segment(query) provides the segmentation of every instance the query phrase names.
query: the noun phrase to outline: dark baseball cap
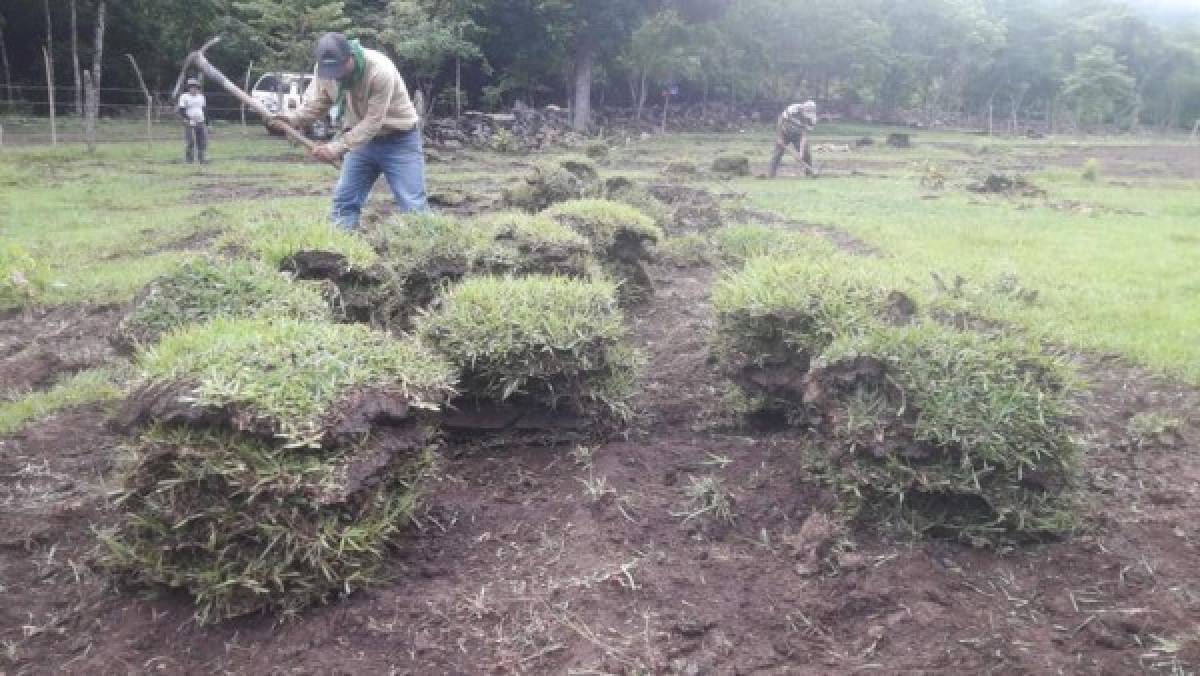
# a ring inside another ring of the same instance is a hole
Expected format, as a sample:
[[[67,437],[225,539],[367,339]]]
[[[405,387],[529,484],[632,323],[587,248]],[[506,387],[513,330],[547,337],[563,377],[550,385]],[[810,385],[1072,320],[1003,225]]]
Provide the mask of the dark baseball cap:
[[[330,32],[325,34],[318,40],[315,50],[315,56],[317,63],[317,76],[324,79],[339,79],[347,75],[351,68],[346,68],[346,60],[352,56],[352,51],[349,41],[344,34],[337,32]]]

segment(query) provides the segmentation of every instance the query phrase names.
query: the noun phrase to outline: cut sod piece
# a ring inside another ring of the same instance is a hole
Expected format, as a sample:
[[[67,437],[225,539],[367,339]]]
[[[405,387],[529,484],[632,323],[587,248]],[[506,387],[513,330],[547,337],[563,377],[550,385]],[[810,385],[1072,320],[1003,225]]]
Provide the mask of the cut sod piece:
[[[172,334],[138,357],[143,382],[127,403],[121,417],[127,427],[149,422],[215,425],[262,438],[282,438],[288,445],[335,447],[365,435],[375,423],[397,424],[411,421],[420,410],[438,408],[452,392],[453,370],[444,360],[411,340],[398,340],[363,326],[292,320],[219,320]]]
[[[886,303],[886,295],[868,274],[859,272],[837,259],[779,258],[760,257],[751,261],[740,271],[726,276],[718,283],[714,292],[714,305],[717,315],[716,353],[724,370],[754,401],[759,411],[785,415],[794,422],[803,422],[807,410],[803,394],[810,363],[836,338],[859,330],[873,322]]]
[[[277,218],[248,223],[223,238],[219,248],[245,252],[256,256],[269,266],[275,268],[288,267],[291,259],[305,252],[323,252],[338,256],[347,269],[365,269],[377,260],[377,255],[363,238],[343,231],[326,222],[297,223]],[[329,275],[318,275],[313,278],[329,279]]]
[[[460,387],[464,395],[458,406],[463,411],[487,410],[498,417],[490,423],[477,416],[458,423],[448,419],[446,424],[501,429],[520,424],[518,419],[527,414],[540,415],[552,410],[559,422],[572,420],[583,423],[626,420],[630,413],[629,401],[636,375],[636,356],[625,344],[626,333],[612,283],[547,276],[532,276],[517,278],[482,277],[469,279],[447,292],[436,309],[418,322],[419,335],[460,368]]]
[[[807,380],[806,403],[817,412],[836,449],[823,456],[849,511],[861,517],[901,522],[915,531],[961,538],[977,544],[1066,533],[1075,525],[1066,499],[1078,449],[1070,434],[1067,373],[1059,362],[1042,355],[1038,346],[1020,340],[954,330],[929,321],[901,327],[880,325],[836,339],[815,362]]]
[[[431,459],[427,447],[392,446],[386,434],[373,436],[369,444],[330,451],[284,448],[255,439],[213,431],[153,429],[135,444],[133,460],[116,497],[123,516],[116,529],[102,534],[104,566],[131,585],[163,585],[184,590],[194,598],[200,622],[210,623],[262,610],[274,610],[288,614],[364,587],[374,581],[388,548],[408,522],[417,502],[419,482]]]
[[[438,215],[410,216],[378,226],[371,236],[383,256],[383,262],[375,268],[378,280],[375,284],[343,289],[343,296],[348,299],[356,292],[355,305],[368,305],[374,324],[394,328],[407,328],[414,314],[427,306],[450,285],[472,275],[545,273],[579,277],[591,276],[596,268],[587,240],[552,219],[511,211],[474,220],[464,220]]]
[[[567,202],[557,205],[546,211],[546,215],[571,228],[591,242],[593,253],[621,285],[622,298],[634,301],[640,300],[653,293],[653,286],[643,263],[648,257],[647,247],[664,239],[663,231],[647,216],[629,205],[608,200],[588,199]]]
[[[493,272],[506,272],[514,274],[549,274],[583,278],[593,275],[595,265],[589,241],[571,229],[545,216],[527,214],[519,212],[508,212],[487,217],[478,222],[492,234],[493,243],[486,256],[486,267]]]
[[[201,259],[185,264],[176,271],[152,281],[133,301],[130,309],[117,328],[117,340],[123,347],[130,348],[154,343],[164,334],[180,327],[217,318],[285,317],[310,320],[328,319],[331,315],[328,302],[317,286],[302,282],[294,282],[255,260],[221,261]]]
[[[598,188],[598,172],[590,161],[579,159],[563,161],[559,163],[543,162],[536,164],[529,175],[516,185],[505,190],[504,201],[507,206],[536,213],[554,204],[596,194]]]
[[[757,258],[719,283],[714,298],[717,311],[717,355],[725,370],[758,409],[783,414],[788,423],[812,428],[826,440],[818,461],[839,490],[847,514],[903,524],[914,531],[957,537],[976,543],[997,543],[1063,533],[1073,525],[1067,498],[1076,449],[1069,435],[1067,374],[1056,361],[1043,356],[1037,345],[995,336],[960,332],[920,318],[912,301],[899,292],[885,293],[870,275],[833,256],[822,260]]]

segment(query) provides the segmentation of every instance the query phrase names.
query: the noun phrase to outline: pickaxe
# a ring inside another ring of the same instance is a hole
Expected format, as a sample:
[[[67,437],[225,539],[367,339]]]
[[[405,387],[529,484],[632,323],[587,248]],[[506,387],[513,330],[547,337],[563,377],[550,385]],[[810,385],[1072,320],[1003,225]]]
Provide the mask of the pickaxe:
[[[218,36],[212,38],[196,51],[191,52],[185,60],[176,88],[176,95],[189,68],[194,66],[200,70],[208,77],[215,81],[224,89],[266,120],[272,119],[272,113],[261,103],[241,90],[209,62],[205,54],[206,50],[222,39]],[[302,145],[311,152],[318,145],[302,133],[281,120],[276,120],[272,126],[284,132],[288,137]],[[329,163],[335,167],[340,167],[340,161],[335,159]]]

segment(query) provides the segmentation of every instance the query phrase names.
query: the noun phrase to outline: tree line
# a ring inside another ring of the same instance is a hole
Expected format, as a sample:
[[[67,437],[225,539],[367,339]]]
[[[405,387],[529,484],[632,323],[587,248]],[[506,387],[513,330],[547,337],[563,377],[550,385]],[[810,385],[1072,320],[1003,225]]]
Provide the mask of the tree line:
[[[58,83],[78,83],[79,61],[91,59],[98,74],[102,55],[109,60],[104,79],[111,89],[138,86],[124,54],[137,60],[152,90],[170,90],[185,54],[213,34],[225,36],[211,60],[236,80],[252,62],[257,70],[310,70],[314,38],[326,30],[342,30],[393,56],[412,87],[421,89],[441,112],[454,113],[466,108],[499,108],[516,102],[568,105],[576,127],[587,127],[595,105],[629,107],[639,116],[667,92],[688,101],[749,105],[811,99],[880,119],[933,122],[964,114],[1015,130],[1026,120],[1084,128],[1191,127],[1200,116],[1200,13],[1186,10],[1151,12],[1120,0],[498,0],[129,0],[108,3],[107,33],[96,30],[105,8],[104,0],[8,0],[0,11],[0,91],[12,105],[45,97],[34,85],[45,85],[44,47]],[[106,99],[122,100],[123,92],[101,92]]]

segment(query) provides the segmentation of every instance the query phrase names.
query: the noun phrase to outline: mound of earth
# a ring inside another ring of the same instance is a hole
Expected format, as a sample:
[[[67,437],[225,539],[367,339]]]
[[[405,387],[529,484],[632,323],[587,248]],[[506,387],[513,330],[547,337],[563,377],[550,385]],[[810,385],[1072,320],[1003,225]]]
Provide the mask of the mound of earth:
[[[967,186],[967,190],[980,194],[992,194],[1008,196],[1017,196],[1031,198],[1041,198],[1047,196],[1047,192],[1030,182],[1022,176],[1010,176],[993,173],[974,183]]]

